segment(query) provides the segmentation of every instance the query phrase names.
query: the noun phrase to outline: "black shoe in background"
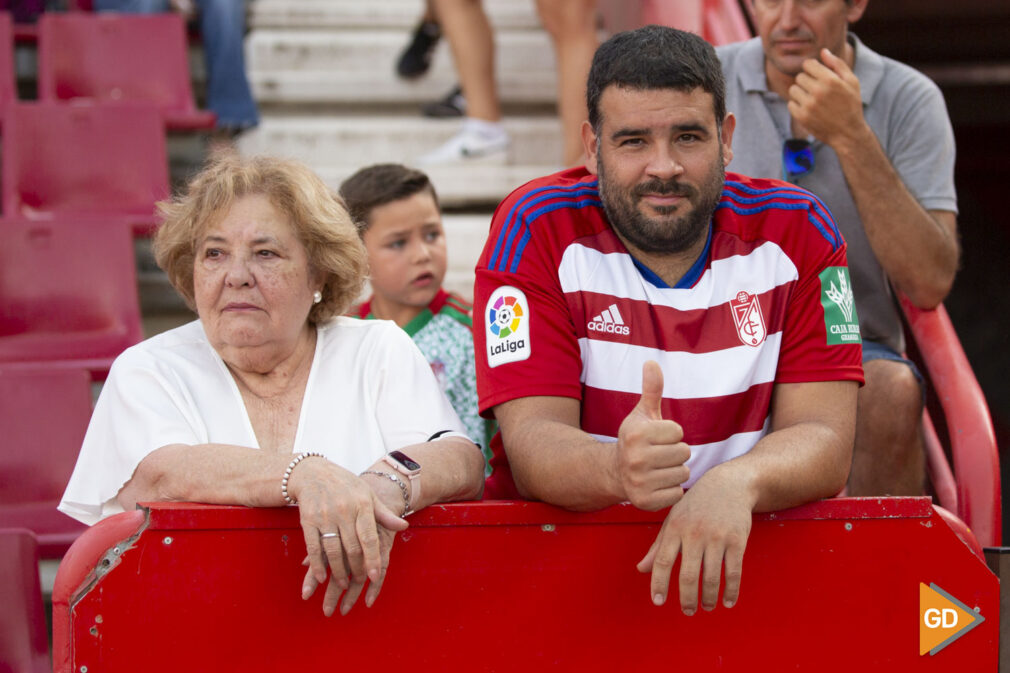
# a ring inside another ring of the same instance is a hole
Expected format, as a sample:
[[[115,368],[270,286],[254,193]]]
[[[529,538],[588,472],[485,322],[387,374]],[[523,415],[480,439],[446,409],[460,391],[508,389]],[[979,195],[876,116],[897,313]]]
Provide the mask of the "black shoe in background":
[[[442,35],[438,23],[427,21],[421,21],[415,29],[410,42],[398,59],[396,70],[399,76],[409,79],[418,77],[426,73],[429,69],[434,49]]]
[[[466,106],[466,102],[459,85],[457,85],[442,99],[438,101],[427,103],[422,106],[422,112],[424,116],[440,118],[453,117],[460,117],[465,115]]]

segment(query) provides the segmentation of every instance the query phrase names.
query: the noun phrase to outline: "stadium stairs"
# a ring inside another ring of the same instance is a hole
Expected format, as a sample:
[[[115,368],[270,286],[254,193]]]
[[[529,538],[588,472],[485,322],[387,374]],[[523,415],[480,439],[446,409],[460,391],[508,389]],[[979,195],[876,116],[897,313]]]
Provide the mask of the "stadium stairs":
[[[448,44],[443,38],[436,48],[429,73],[416,80],[399,79],[393,68],[417,21],[423,4],[413,0],[384,0],[380,3],[363,3],[352,0],[258,0],[250,5],[250,31],[246,46],[248,75],[262,112],[261,126],[239,138],[242,153],[266,153],[295,157],[308,163],[333,188],[361,166],[388,161],[412,164],[416,158],[454,136],[460,125],[459,118],[433,119],[421,116],[421,104],[442,98],[457,82]],[[449,262],[445,286],[468,298],[472,295],[473,267],[484,241],[494,206],[511,190],[525,181],[561,168],[560,126],[554,112],[555,83],[554,58],[549,37],[541,28],[532,2],[489,0],[484,4],[495,31],[498,86],[512,143],[506,161],[495,165],[463,164],[428,169],[445,211]]]

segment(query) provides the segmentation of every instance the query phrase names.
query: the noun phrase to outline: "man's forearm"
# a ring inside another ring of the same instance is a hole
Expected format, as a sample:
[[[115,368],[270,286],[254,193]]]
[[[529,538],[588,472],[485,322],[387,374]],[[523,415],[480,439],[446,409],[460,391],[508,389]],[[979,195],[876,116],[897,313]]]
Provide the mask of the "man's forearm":
[[[902,181],[870,128],[866,128],[843,141],[836,141],[834,147],[870,243],[878,260],[892,282],[918,306],[930,308],[940,303],[950,290],[957,269],[959,254],[956,233],[956,221],[952,213],[940,220],[921,206]]]
[[[755,512],[775,511],[836,495],[845,485],[851,459],[851,449],[843,446],[843,440],[827,427],[814,423],[803,423],[771,433],[759,442],[749,453],[714,468],[700,478],[723,471],[732,473],[735,481],[749,494]]]
[[[535,499],[576,511],[596,510],[621,502],[626,499],[619,491],[619,478],[614,473],[616,444],[599,442],[581,430],[558,422],[547,420],[535,420],[503,437],[504,442],[510,447],[508,454],[513,477],[517,488],[523,497]]]

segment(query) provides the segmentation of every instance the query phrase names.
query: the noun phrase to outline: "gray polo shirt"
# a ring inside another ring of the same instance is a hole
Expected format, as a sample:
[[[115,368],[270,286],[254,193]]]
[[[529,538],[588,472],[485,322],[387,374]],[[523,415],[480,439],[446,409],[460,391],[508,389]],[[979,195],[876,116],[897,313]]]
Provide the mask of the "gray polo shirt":
[[[957,211],[953,172],[955,152],[953,132],[941,92],[935,84],[917,70],[873,52],[850,33],[849,38],[855,49],[854,72],[859,79],[865,117],[897,172],[914,197],[927,210]],[[738,120],[732,142],[734,156],[728,170],[756,177],[782,179],[782,144],[790,135],[791,124],[786,102],[768,88],[764,68],[764,55],[759,37],[747,41],[725,45],[716,50],[722,62],[727,88],[727,108]],[[848,245],[848,260],[863,339],[888,345],[900,353],[904,348],[903,332],[893,292],[867,238],[835,151],[815,140],[815,170],[794,181],[825,201]]]

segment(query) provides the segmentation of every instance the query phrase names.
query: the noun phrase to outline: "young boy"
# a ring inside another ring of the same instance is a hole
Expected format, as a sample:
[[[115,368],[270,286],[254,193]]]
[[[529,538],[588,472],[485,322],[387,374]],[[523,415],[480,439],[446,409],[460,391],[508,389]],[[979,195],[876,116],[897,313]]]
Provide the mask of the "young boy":
[[[494,423],[478,415],[472,330],[472,306],[459,297],[448,293],[441,288],[447,265],[446,244],[436,192],[425,173],[397,164],[377,164],[360,170],[342,183],[340,192],[359,231],[369,256],[372,296],[358,308],[358,317],[393,320],[409,334],[429,362],[443,390],[465,426],[470,437],[482,446],[486,458],[490,459],[490,439],[494,432]]]

